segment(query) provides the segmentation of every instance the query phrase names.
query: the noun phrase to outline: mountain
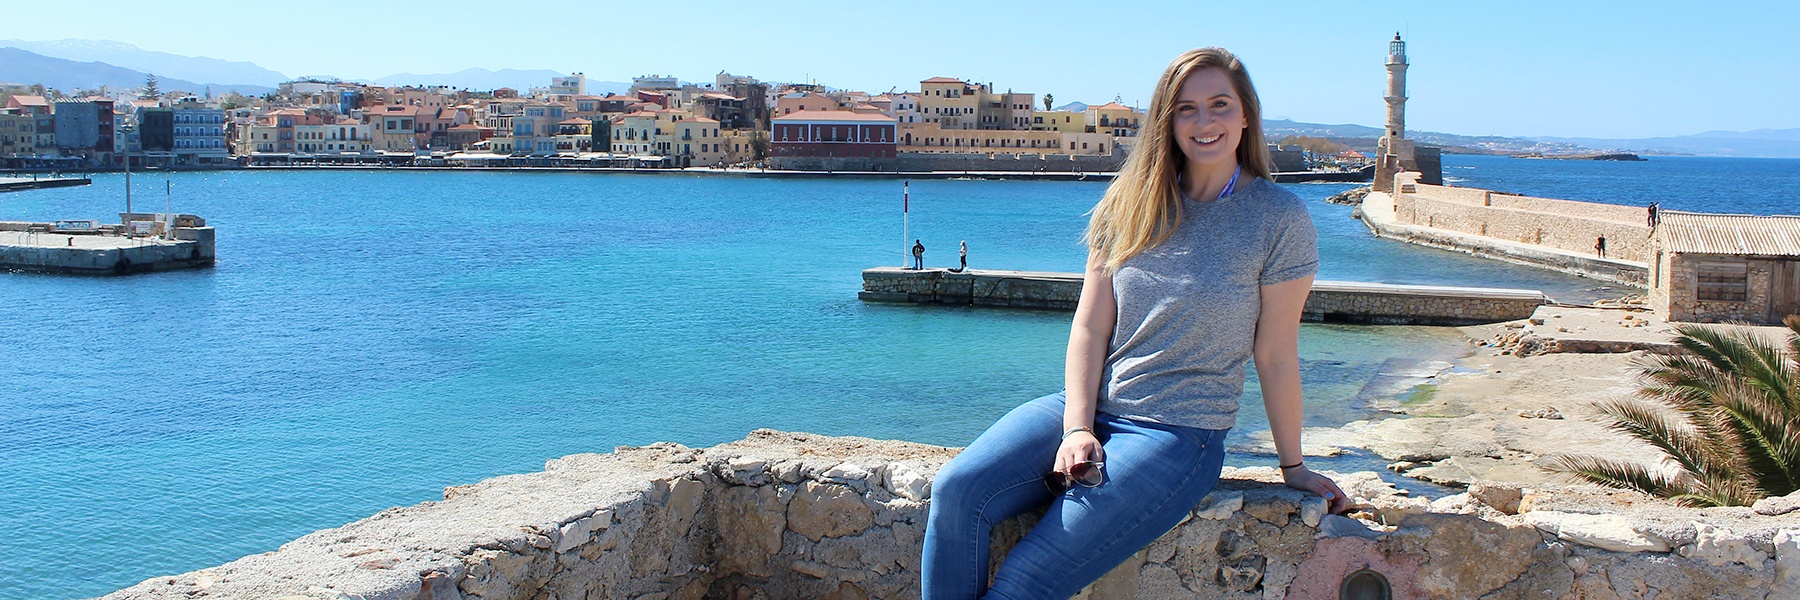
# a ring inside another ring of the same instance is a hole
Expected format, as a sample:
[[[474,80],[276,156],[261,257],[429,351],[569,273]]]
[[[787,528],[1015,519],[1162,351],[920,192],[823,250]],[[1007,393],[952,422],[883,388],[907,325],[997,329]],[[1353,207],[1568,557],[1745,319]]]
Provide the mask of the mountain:
[[[1567,154],[1593,151],[1580,143],[1538,139],[1495,136],[1468,136],[1435,132],[1408,130],[1406,137],[1422,144],[1442,147],[1446,153],[1479,154]],[[1385,133],[1382,128],[1350,124],[1319,124],[1299,122],[1285,119],[1264,119],[1265,136],[1272,142],[1291,135],[1328,138],[1344,143],[1356,150],[1370,152],[1375,149],[1375,142]]]
[[[39,84],[71,93],[78,89],[94,89],[104,86],[116,89],[135,89],[143,86],[147,73],[100,62],[81,62],[45,56],[17,48],[0,47],[0,81],[28,84]],[[214,95],[235,92],[250,95],[258,95],[270,92],[275,88],[261,86],[198,83],[158,74],[159,88],[165,91],[185,91],[201,94],[209,88]]]
[[[505,87],[523,92],[535,87],[548,87],[552,78],[568,75],[562,72],[549,70],[531,70],[503,69],[496,71],[480,68],[471,68],[459,72],[443,74],[421,74],[401,73],[378,78],[371,83],[384,86],[402,86],[409,85],[432,86],[442,85],[484,91]],[[631,83],[603,81],[589,81],[587,86],[589,94],[602,95],[610,93],[623,93],[630,88]]]
[[[1800,129],[1760,129],[1745,132],[1713,131],[1684,136],[1627,139],[1565,138],[1546,137],[1537,139],[1578,144],[1592,147],[1644,153],[1675,153],[1711,156],[1763,158],[1800,158]]]
[[[16,48],[44,56],[79,62],[98,62],[146,73],[153,73],[162,78],[199,82],[222,82],[273,87],[288,79],[284,74],[246,62],[238,62],[202,57],[191,57],[156,51],[143,50],[133,45],[108,40],[64,39],[50,41],[0,40],[0,46]]]

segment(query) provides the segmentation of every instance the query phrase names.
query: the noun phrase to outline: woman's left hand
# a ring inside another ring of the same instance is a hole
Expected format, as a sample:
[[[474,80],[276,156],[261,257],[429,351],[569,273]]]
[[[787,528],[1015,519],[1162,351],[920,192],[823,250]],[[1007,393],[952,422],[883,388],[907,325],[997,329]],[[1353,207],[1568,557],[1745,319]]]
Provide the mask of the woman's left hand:
[[[1302,465],[1291,469],[1286,469],[1283,473],[1286,484],[1291,487],[1317,494],[1325,498],[1329,502],[1328,512],[1334,514],[1342,513],[1350,507],[1350,502],[1345,493],[1329,478],[1311,471],[1306,466]]]

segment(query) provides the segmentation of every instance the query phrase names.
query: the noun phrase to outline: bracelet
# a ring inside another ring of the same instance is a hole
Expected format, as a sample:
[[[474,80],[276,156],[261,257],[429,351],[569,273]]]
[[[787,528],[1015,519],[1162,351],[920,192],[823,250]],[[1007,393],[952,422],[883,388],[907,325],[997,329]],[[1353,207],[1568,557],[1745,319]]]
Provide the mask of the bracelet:
[[[1305,462],[1301,461],[1290,465],[1282,465],[1278,468],[1283,471],[1294,468],[1303,466]]]
[[[1085,426],[1078,426],[1067,430],[1062,434],[1061,438],[1065,440],[1070,436],[1078,432],[1086,432],[1091,435],[1094,434],[1093,430]]]

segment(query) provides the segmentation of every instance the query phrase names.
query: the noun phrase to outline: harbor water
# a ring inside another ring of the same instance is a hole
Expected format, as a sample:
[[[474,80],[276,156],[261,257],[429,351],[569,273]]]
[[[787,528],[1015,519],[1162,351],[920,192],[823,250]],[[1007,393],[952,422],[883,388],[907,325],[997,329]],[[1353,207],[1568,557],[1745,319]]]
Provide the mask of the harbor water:
[[[0,413],[0,598],[69,598],[99,595],[150,577],[216,565],[395,506],[439,499],[442,487],[539,469],[549,457],[662,441],[705,447],[768,428],[962,445],[1010,407],[1059,388],[1069,313],[866,304],[855,299],[862,268],[902,262],[901,181],[470,172],[180,172],[172,177],[175,211],[202,215],[219,228],[216,268],[112,278],[0,274]],[[972,267],[1070,271],[1081,268],[1080,231],[1103,183],[933,180],[912,182],[910,234],[925,243],[927,265],[952,266],[958,241],[968,240]],[[1321,234],[1323,279],[1531,288],[1574,303],[1630,293],[1577,278],[1372,238],[1346,207],[1321,201],[1347,184],[1288,185],[1306,200]],[[1454,359],[1468,347],[1453,329],[1308,324],[1301,339],[1309,425],[1333,425],[1371,416],[1364,387],[1394,384],[1382,366]],[[1446,156],[1447,176],[1511,191],[1551,194],[1563,189],[1531,178],[1540,164],[1552,174],[1601,169],[1582,189],[1629,188],[1654,173],[1737,165],[1694,158],[1605,164]],[[0,196],[0,220],[104,218],[122,210],[123,178],[98,175],[90,186]],[[1668,209],[1771,211],[1780,201],[1721,196],[1717,204],[1664,198]],[[1266,428],[1252,376],[1233,444]],[[1321,462],[1325,468],[1378,468],[1373,457],[1355,455]],[[1747,161],[1759,169],[1775,165],[1800,181],[1800,161]],[[1237,452],[1230,464],[1272,464],[1270,457]],[[164,183],[138,177],[140,202]]]

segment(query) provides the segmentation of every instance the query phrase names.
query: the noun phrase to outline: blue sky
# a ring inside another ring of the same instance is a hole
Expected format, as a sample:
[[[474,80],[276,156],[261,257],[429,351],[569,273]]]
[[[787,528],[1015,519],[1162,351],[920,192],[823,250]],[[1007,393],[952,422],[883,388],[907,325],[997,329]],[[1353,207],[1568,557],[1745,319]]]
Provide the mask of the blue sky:
[[[1171,57],[1191,47],[1220,44],[1242,56],[1256,80],[1269,116],[1324,123],[1381,124],[1385,43],[1397,29],[1407,37],[1410,54],[1408,128],[1474,135],[1646,137],[1729,130],[1800,128],[1800,45],[1791,40],[1800,21],[1800,3],[1786,2],[1247,2],[988,2],[917,0],[901,2],[568,2],[261,2],[153,5],[140,2],[0,2],[0,39],[98,38],[130,43],[146,49],[251,62],[292,76],[321,74],[370,79],[400,72],[441,73],[473,67],[583,71],[593,80],[627,81],[634,75],[657,73],[706,82],[721,69],[775,81],[814,80],[838,87],[875,91],[916,89],[918,80],[943,75],[993,83],[997,88],[1054,94],[1057,101],[1146,103],[1154,80]]]

